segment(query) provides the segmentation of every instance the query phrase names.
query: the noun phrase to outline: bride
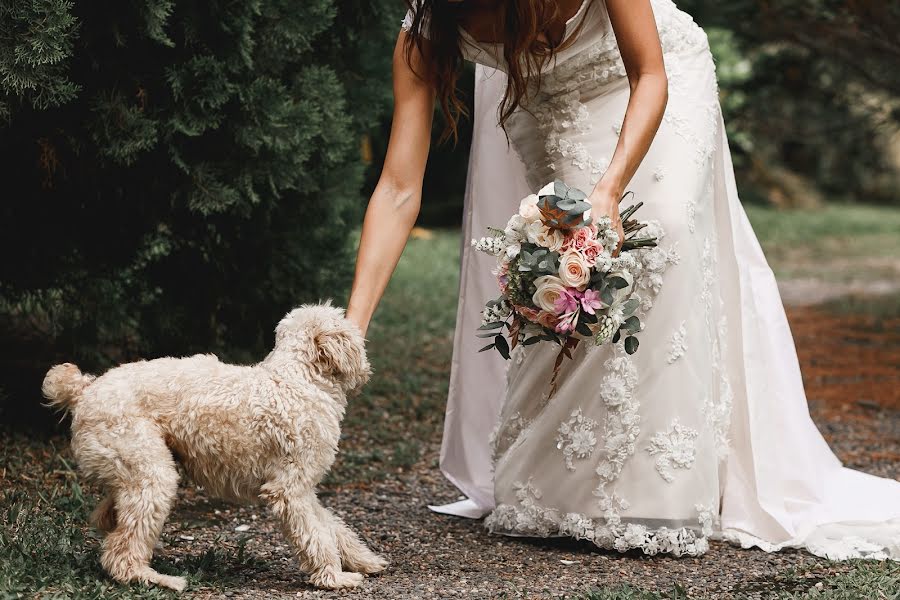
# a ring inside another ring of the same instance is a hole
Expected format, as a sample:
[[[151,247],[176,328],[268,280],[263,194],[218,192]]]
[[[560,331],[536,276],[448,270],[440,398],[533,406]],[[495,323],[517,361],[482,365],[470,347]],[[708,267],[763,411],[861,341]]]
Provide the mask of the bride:
[[[455,88],[463,59],[476,62],[475,132],[470,157],[464,224],[465,239],[481,235],[486,225],[502,225],[518,207],[518,200],[557,178],[588,193],[594,214],[608,215],[618,224],[618,199],[629,190],[642,202],[641,220],[653,220],[661,245],[643,252],[641,349],[632,357],[620,345],[581,345],[563,365],[554,397],[546,394],[558,348],[548,343],[516,348],[509,363],[476,352],[483,302],[498,295],[489,259],[464,246],[457,327],[441,460],[442,471],[469,499],[435,511],[485,519],[490,532],[533,537],[570,536],[610,549],[689,555],[703,554],[712,536],[770,551],[796,546],[830,558],[900,558],[900,483],[843,468],[810,420],[795,350],[776,284],[740,204],[718,100],[714,64],[704,32],[669,0],[416,0],[404,20],[393,58],[395,111],[385,165],[365,216],[348,316],[365,331],[417,217],[436,97],[448,118],[447,135],[453,137],[462,108]]]

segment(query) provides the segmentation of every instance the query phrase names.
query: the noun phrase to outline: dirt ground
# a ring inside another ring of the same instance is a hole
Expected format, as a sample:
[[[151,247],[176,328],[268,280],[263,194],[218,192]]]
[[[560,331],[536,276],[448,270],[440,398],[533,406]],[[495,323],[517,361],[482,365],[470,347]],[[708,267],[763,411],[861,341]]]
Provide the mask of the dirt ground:
[[[331,598],[349,596],[363,598],[541,598],[574,595],[590,587],[614,586],[627,583],[647,592],[670,593],[677,583],[690,598],[769,598],[777,593],[804,592],[852,568],[850,564],[834,564],[795,550],[772,554],[714,543],[709,553],[701,558],[648,557],[599,551],[589,545],[565,541],[533,541],[490,536],[479,522],[432,514],[425,505],[456,500],[459,493],[441,477],[436,465],[441,435],[436,431],[421,458],[410,469],[376,482],[336,487],[323,491],[323,502],[334,509],[376,549],[392,561],[387,573],[367,579],[360,590],[342,593],[319,591],[308,587],[270,517],[261,509],[239,509],[209,502],[196,490],[186,490],[164,533],[158,555],[174,564],[198,560],[214,546],[222,553],[221,565],[191,588],[192,597],[291,598]],[[835,314],[814,308],[798,308],[789,313],[802,365],[812,416],[845,465],[885,477],[900,478],[900,320]]]

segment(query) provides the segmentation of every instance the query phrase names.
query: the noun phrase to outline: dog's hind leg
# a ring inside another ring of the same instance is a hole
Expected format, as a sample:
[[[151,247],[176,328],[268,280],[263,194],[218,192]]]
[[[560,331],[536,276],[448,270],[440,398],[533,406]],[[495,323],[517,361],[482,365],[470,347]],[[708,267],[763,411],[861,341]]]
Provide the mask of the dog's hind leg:
[[[341,557],[343,567],[349,571],[360,573],[371,574],[382,572],[387,568],[387,561],[370,550],[354,531],[349,528],[342,519],[326,508],[319,505],[321,519],[332,527]]]
[[[90,522],[97,530],[108,533],[112,531],[116,525],[116,519],[115,500],[113,494],[107,494],[92,512],[90,518]]]
[[[321,518],[323,509],[310,487],[288,484],[289,481],[302,481],[302,476],[292,473],[282,472],[276,481],[272,481],[263,485],[261,495],[270,505],[274,513],[281,523],[283,531],[300,561],[301,569],[308,573],[312,584],[318,587],[333,589],[357,587],[364,578],[360,573],[342,571],[341,558],[334,529],[329,522]]]
[[[141,424],[128,438],[127,445],[117,444],[116,450],[122,464],[117,471],[118,477],[113,486],[116,517],[116,526],[102,542],[101,564],[113,578],[122,582],[140,581],[182,591],[187,583],[184,578],[160,574],[149,566],[153,551],[177,492],[178,474],[172,457],[162,438],[151,424]]]

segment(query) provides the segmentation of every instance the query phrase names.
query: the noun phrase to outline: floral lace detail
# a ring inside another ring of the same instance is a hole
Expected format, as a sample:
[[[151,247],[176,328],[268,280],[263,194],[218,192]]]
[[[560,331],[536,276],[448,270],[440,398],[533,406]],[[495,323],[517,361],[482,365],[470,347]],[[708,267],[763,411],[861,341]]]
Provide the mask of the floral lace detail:
[[[521,344],[517,344],[516,347],[511,350],[510,356],[514,364],[518,366],[522,364],[524,361],[526,353],[525,346]]]
[[[668,364],[671,364],[675,362],[685,354],[687,348],[686,341],[686,321],[683,320],[678,330],[673,333],[670,343],[670,350],[667,359]]]
[[[545,537],[561,535],[589,541],[602,548],[623,552],[638,549],[649,555],[664,553],[680,556],[698,556],[708,551],[708,539],[689,528],[672,529],[664,527],[652,529],[640,524],[622,522],[617,518],[600,522],[578,513],[563,514],[555,509],[542,507],[538,502],[543,496],[530,479],[526,484],[514,483],[518,505],[500,504],[485,520],[485,525],[490,532]]]
[[[517,411],[504,422],[501,421],[494,429],[489,438],[492,459],[496,461],[499,450],[501,446],[507,447],[516,441],[527,423],[518,411]]]
[[[666,171],[664,167],[661,166],[656,168],[653,175],[655,182],[662,182],[666,175]]]
[[[715,442],[717,457],[721,460],[728,456],[730,444],[729,437],[730,421],[734,395],[723,358],[727,347],[727,318],[722,314],[719,319],[712,345],[712,363],[713,369],[718,375],[718,385],[714,398],[708,398],[704,405],[704,413],[707,425],[713,432]]]
[[[712,536],[719,524],[719,514],[712,508],[715,504],[706,505],[697,503],[694,508],[698,511],[698,519],[700,526],[702,535],[706,537]]]
[[[534,485],[530,477],[526,483],[517,482],[513,484],[519,506],[503,505],[498,506],[485,520],[485,525],[490,532],[513,532],[526,535],[545,537],[558,533],[560,518],[559,511],[543,508],[536,502],[542,497],[542,493]]]
[[[683,116],[674,112],[674,104],[672,110],[668,110],[664,115],[663,122],[670,126],[676,135],[684,140],[685,144],[694,154],[694,160],[696,164],[701,166],[707,164],[712,158],[716,149],[715,140],[716,129],[712,127],[699,127]],[[711,104],[704,109],[707,113],[716,107]],[[702,138],[697,132],[705,134]]]
[[[560,62],[546,74],[542,83],[542,92],[553,95],[574,90],[582,90],[599,87],[626,76],[626,72],[612,28],[610,24],[608,30],[595,44]],[[653,0],[654,13],[661,44],[664,54],[673,56],[696,49],[710,48],[704,32],[689,15],[679,10],[671,0]]]
[[[591,156],[587,148],[573,137],[591,129],[591,115],[585,103],[598,95],[605,86],[623,80],[627,75],[611,24],[607,23],[607,29],[598,40],[565,59],[552,63],[541,76],[540,85],[524,105],[511,116],[507,123],[513,147],[525,164],[533,165],[528,172],[529,183],[533,188],[551,178],[563,160],[570,160],[578,169],[590,172],[590,183],[597,183],[608,168],[609,158]],[[705,33],[688,15],[678,10],[670,0],[654,0],[654,10],[663,50],[676,82],[675,92],[681,70],[678,54],[709,47]],[[676,128],[696,152],[701,153],[700,147],[692,144],[704,142],[693,137],[690,122],[679,122]],[[537,136],[544,141],[544,157],[523,154],[522,148]],[[621,115],[611,125],[617,136],[621,133]]]
[[[572,164],[580,170],[590,170],[590,181],[592,184],[597,183],[609,167],[610,159],[605,157],[599,160],[592,158],[584,144],[566,139],[562,139],[557,142],[553,151],[563,158],[567,158],[571,160]]]
[[[670,430],[666,432],[658,432],[651,440],[651,445],[646,449],[652,456],[657,456],[656,469],[662,478],[669,483],[673,482],[675,477],[671,469],[691,469],[695,460],[695,441],[699,434],[696,430],[681,424],[675,419]]]
[[[599,505],[609,523],[615,523],[618,519],[618,511],[627,509],[627,502],[616,496],[606,488],[618,478],[627,459],[634,454],[636,441],[640,432],[639,404],[634,397],[634,389],[637,384],[638,374],[633,361],[624,351],[623,345],[619,343],[612,346],[613,355],[604,363],[604,376],[599,387],[599,396],[607,408],[607,413],[603,425],[602,438],[605,442],[605,455],[594,470],[601,480],[593,493],[598,499]]]
[[[661,245],[655,247],[634,252],[637,256],[639,263],[635,280],[636,290],[648,292],[640,295],[641,303],[641,309],[646,312],[652,308],[654,298],[659,292],[663,283],[663,275],[670,265],[675,265],[679,263],[681,258],[676,243],[666,248]],[[655,237],[661,243],[665,236],[665,232],[657,221],[649,221],[641,234],[650,237]]]
[[[697,195],[691,195],[686,204],[687,220],[688,228],[691,233],[694,233],[696,228],[696,212],[698,201]]]
[[[598,425],[595,420],[584,417],[580,408],[572,412],[569,420],[561,424],[558,431],[556,448],[563,452],[566,468],[571,471],[575,470],[573,458],[582,459],[589,457],[597,442],[594,430]]]
[[[728,455],[730,443],[729,438],[730,420],[734,396],[724,359],[727,348],[727,337],[728,333],[727,320],[724,313],[724,302],[720,294],[715,296],[717,302],[714,307],[714,283],[718,281],[717,240],[714,231],[713,235],[705,239],[701,256],[701,263],[703,283],[700,293],[700,300],[704,308],[704,315],[711,354],[712,367],[718,378],[711,397],[706,398],[703,409],[707,426],[712,430],[715,440],[717,457],[721,460]],[[714,325],[712,320],[718,315]]]
[[[704,308],[705,318],[708,331],[710,327],[710,316],[712,312],[713,287],[716,280],[714,271],[715,263],[715,257],[712,242],[708,236],[704,241],[701,257],[702,281],[702,286],[700,292],[700,300]]]

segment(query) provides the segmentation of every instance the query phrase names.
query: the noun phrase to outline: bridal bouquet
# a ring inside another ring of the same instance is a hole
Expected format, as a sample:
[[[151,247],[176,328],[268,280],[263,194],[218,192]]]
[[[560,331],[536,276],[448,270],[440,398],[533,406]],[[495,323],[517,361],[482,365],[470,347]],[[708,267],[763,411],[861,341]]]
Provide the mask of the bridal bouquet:
[[[520,202],[519,211],[510,218],[504,229],[488,228],[490,235],[471,242],[476,249],[498,257],[497,274],[501,295],[485,305],[479,337],[494,339],[479,351],[495,349],[506,359],[517,344],[530,345],[544,340],[561,346],[551,385],[551,395],[563,356],[571,358],[571,352],[582,339],[598,345],[609,342],[616,343],[624,336],[624,350],[631,355],[640,345],[635,335],[643,328],[636,313],[641,301],[635,295],[635,275],[641,264],[631,253],[637,249],[656,246],[656,238],[636,235],[646,225],[631,218],[643,203],[630,206],[620,212],[626,237],[619,253],[615,252],[620,239],[608,216],[590,219],[590,204],[585,193],[556,180]]]

